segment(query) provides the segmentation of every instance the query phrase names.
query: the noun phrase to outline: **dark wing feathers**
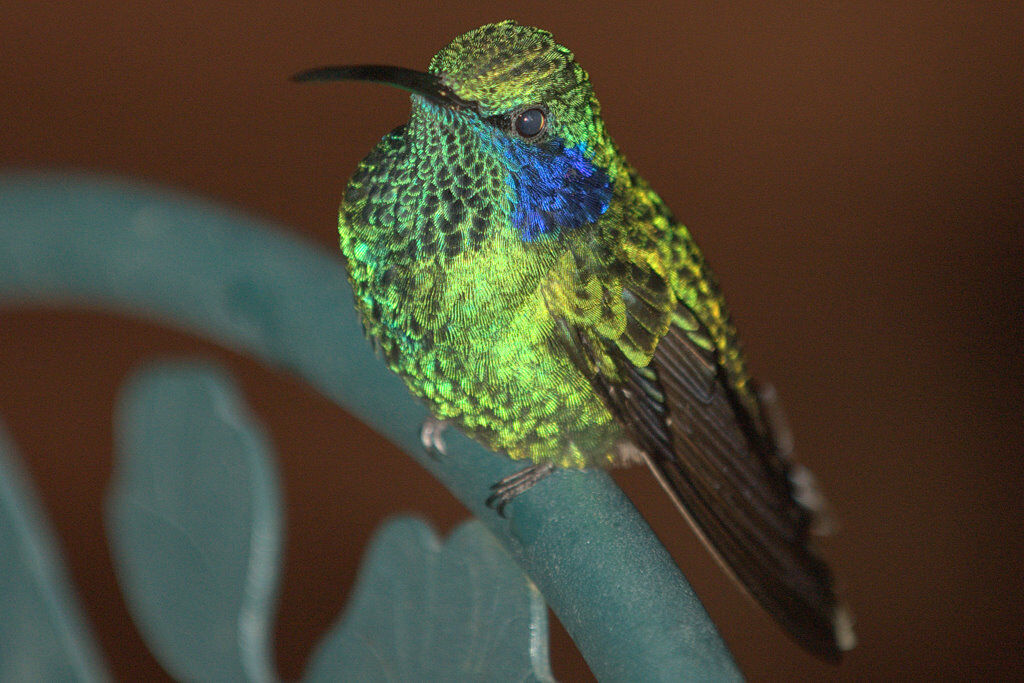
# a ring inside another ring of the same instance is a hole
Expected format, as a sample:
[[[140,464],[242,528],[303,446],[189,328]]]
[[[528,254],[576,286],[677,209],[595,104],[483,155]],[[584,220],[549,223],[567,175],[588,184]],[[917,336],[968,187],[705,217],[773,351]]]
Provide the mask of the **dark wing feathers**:
[[[666,317],[675,323],[665,326],[665,309],[650,288],[639,288],[642,293],[624,290],[627,319],[622,339],[597,338],[588,330],[574,330],[569,334],[578,354],[589,358],[591,382],[640,448],[645,451],[651,469],[734,578],[806,648],[828,661],[837,661],[841,655],[836,628],[838,606],[829,569],[808,544],[812,514],[795,500],[789,465],[779,452],[760,414],[752,414],[733,392],[707,331],[690,311],[681,308]],[[652,361],[645,367],[636,367],[623,348],[653,347]],[[594,370],[599,357],[612,357],[619,374],[614,379]]]

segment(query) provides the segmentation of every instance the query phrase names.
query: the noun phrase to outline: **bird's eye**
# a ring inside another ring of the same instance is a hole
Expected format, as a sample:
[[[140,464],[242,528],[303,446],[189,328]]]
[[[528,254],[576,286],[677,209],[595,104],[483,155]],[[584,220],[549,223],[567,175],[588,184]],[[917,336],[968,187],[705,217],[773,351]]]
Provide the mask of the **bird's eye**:
[[[517,134],[524,138],[531,138],[535,137],[545,130],[547,121],[544,111],[538,108],[532,108],[523,111],[516,116],[514,123],[514,127]]]

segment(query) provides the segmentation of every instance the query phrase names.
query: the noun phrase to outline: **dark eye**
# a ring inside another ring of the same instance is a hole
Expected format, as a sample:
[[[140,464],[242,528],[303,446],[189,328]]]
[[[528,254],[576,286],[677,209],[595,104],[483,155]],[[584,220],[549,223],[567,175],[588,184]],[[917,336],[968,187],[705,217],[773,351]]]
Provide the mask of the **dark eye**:
[[[533,138],[540,134],[546,128],[546,117],[544,111],[538,108],[532,108],[523,111],[516,116],[514,123],[515,130],[522,138]]]

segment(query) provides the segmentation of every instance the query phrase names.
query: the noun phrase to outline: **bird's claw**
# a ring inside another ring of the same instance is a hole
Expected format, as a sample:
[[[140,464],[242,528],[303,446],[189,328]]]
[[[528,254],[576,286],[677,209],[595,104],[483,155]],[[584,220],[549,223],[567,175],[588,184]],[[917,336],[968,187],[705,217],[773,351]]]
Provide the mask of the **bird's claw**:
[[[505,517],[505,508],[514,498],[523,493],[554,471],[554,465],[547,463],[538,463],[525,468],[499,480],[490,487],[493,492],[484,503],[495,510],[499,516]]]
[[[422,423],[420,433],[421,442],[427,454],[434,460],[440,460],[441,456],[447,456],[447,449],[446,444],[443,438],[443,434],[448,425],[445,421],[430,416]]]

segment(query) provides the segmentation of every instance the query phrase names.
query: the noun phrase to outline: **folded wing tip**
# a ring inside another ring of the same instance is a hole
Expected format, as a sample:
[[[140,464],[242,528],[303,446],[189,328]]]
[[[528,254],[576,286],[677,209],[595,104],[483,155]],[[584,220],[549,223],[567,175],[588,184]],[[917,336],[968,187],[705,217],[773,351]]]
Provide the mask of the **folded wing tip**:
[[[857,643],[857,637],[854,630],[854,619],[852,614],[845,604],[839,604],[836,608],[833,617],[833,625],[837,646],[840,652],[845,652],[853,649]]]

